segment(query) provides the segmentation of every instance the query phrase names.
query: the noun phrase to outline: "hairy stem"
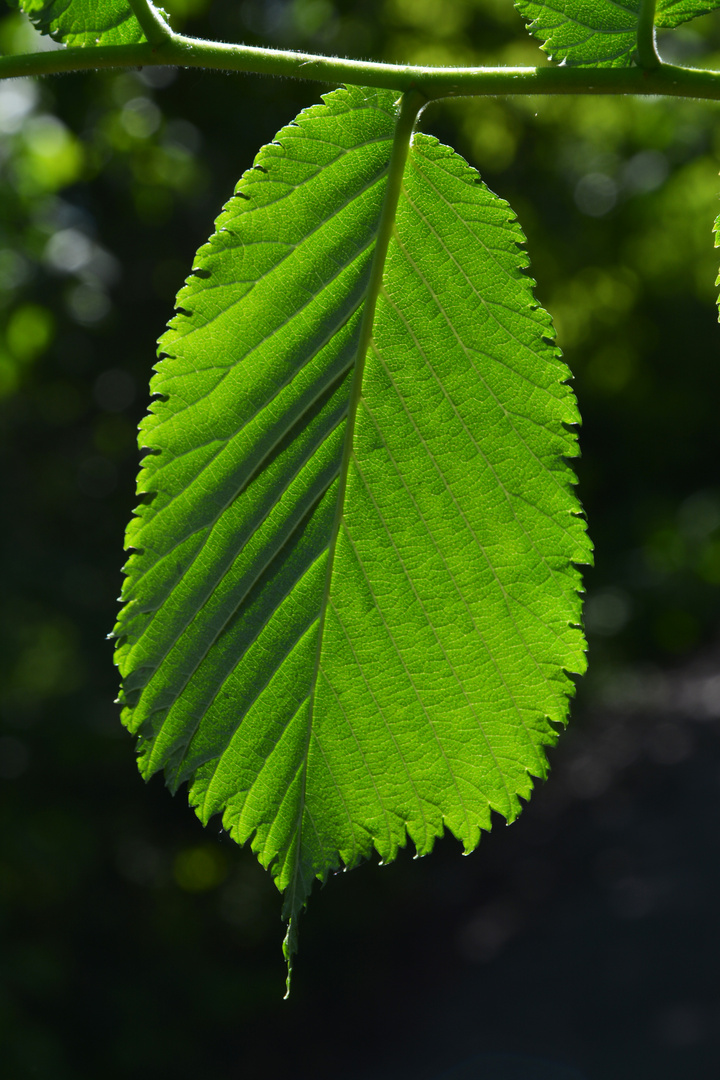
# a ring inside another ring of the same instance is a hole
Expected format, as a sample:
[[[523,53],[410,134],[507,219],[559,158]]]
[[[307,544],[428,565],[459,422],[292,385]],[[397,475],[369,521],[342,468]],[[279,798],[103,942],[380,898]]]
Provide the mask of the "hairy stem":
[[[210,42],[174,34],[160,43],[123,46],[75,47],[32,54],[0,57],[0,78],[49,74],[95,69],[168,65],[292,77],[333,84],[344,83],[392,89],[402,92],[417,91],[430,101],[445,97],[500,95],[614,94],[655,95],[720,100],[720,72],[681,67],[662,63],[653,68],[579,68],[565,67],[521,68],[451,68],[398,65],[315,55],[257,47]]]

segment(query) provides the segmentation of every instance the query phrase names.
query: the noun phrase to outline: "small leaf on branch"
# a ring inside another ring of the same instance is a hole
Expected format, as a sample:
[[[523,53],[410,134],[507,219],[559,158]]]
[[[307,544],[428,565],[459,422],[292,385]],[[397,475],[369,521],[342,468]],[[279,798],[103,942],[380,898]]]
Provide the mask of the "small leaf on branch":
[[[515,6],[528,23],[528,30],[542,42],[542,48],[552,60],[573,66],[628,67],[634,63],[637,49],[637,39],[640,11],[640,0],[551,0],[515,0]],[[697,16],[705,14],[720,6],[720,0],[658,0],[654,21],[656,27],[671,29]]]
[[[654,21],[657,28],[672,29],[696,17],[700,17],[713,11],[720,7],[720,0],[658,0]]]
[[[38,30],[69,46],[121,45],[136,44],[147,40],[127,0],[25,0],[10,0],[11,4],[26,13]]]

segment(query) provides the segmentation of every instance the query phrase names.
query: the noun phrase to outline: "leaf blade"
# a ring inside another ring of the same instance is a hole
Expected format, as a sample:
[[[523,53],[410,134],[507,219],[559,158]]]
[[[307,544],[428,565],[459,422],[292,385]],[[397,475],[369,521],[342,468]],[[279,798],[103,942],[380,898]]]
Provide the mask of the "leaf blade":
[[[673,29],[685,22],[696,17],[700,17],[713,11],[720,7],[720,0],[658,0],[655,18],[655,26],[664,29]]]
[[[570,671],[584,670],[576,563],[590,558],[566,459],[576,450],[566,426],[579,419],[547,317],[532,298],[520,232],[510,211],[451,150],[402,128],[403,111],[390,92],[351,89],[334,92],[264,148],[197,258],[197,274],[181,293],[152,389],[160,397],[141,427],[147,456],[138,489],[149,497],[129,529],[130,562],[117,634],[127,726],[140,736],[140,766],[145,776],[163,768],[171,788],[190,781],[190,801],[204,822],[217,811],[238,842],[248,841],[286,894],[286,956],[295,948],[296,918],[315,879],[376,852],[389,861],[410,838],[422,854],[448,826],[470,851],[496,809],[512,820],[546,766],[544,752],[566,715]]]
[[[529,32],[540,40],[543,49],[553,61],[575,66],[622,67],[632,66],[636,43],[640,0],[535,0],[515,0],[515,6],[526,21]]]
[[[541,41],[541,46],[551,60],[571,66],[615,67],[630,67],[635,61],[640,11],[640,0],[515,0],[515,6],[526,21],[529,32]],[[719,5],[718,0],[658,0],[654,17],[654,26],[665,29],[672,29],[693,18],[714,11]]]
[[[103,0],[102,4],[94,0],[9,0],[28,16],[38,30],[69,46],[118,45],[138,44],[147,40],[127,0]]]

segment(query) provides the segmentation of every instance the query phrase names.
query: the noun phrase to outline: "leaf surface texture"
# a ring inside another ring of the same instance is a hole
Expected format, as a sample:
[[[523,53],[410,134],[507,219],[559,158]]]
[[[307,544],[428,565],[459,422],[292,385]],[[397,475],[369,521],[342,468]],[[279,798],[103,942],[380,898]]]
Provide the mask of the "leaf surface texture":
[[[469,852],[496,811],[512,821],[546,767],[545,750],[566,718],[571,673],[585,670],[576,563],[589,562],[590,551],[566,459],[576,453],[577,410],[548,316],[533,299],[521,231],[507,204],[490,192],[464,160],[429,136],[415,135],[409,148],[385,249],[380,244],[399,105],[392,91],[336,90],[279,133],[241,180],[178,298],[179,310],[162,340],[151,411],[142,424],[141,504],[129,528],[125,604],[116,629],[126,725],[139,736],[140,769],[146,777],[162,769],[172,790],[187,780],[190,800],[203,822],[218,812],[234,839],[251,845],[286,895],[285,915],[294,919],[317,877],[376,853],[387,862],[409,838],[422,855],[448,827]]]
[[[574,66],[627,67],[633,65],[637,44],[640,0],[516,0],[515,6],[527,22],[529,31],[542,42],[542,46],[552,60]],[[671,29],[688,20],[716,9],[720,4],[720,0],[658,0],[654,21],[657,27]]]
[[[38,30],[69,46],[118,45],[136,44],[147,40],[140,25],[126,0],[10,0],[27,14]]]
[[[720,7],[720,0],[658,0],[654,21],[657,28],[672,29],[691,19],[705,15]]]

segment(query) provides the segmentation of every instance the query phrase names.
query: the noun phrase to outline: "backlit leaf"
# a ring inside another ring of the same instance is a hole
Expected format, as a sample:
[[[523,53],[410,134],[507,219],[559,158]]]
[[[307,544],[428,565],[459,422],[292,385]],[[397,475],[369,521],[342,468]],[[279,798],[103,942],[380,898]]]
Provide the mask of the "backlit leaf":
[[[657,28],[672,29],[691,19],[705,15],[720,7],[720,0],[658,0],[654,21]]]
[[[566,718],[571,673],[585,669],[576,563],[589,562],[589,549],[566,458],[575,455],[576,407],[548,316],[533,299],[521,231],[506,203],[490,192],[463,159],[433,139],[403,129],[395,93],[354,88],[335,91],[279,133],[242,178],[180,295],[152,387],[156,399],[142,426],[141,504],[127,534],[132,549],[117,632],[126,726],[139,736],[140,769],[146,777],[162,769],[172,790],[187,780],[190,800],[204,823],[217,812],[236,841],[248,841],[285,894],[292,952],[295,920],[316,878],[376,853],[386,862],[410,839],[420,855],[448,828],[471,851],[496,810],[511,822],[546,767],[545,750]]]
[[[633,64],[637,46],[637,34],[641,0],[525,0],[516,0],[515,6],[528,23],[529,31],[542,42],[542,46],[552,60],[574,66],[627,67]],[[716,9],[720,4],[720,0],[658,0],[654,20],[657,27],[671,29],[690,19]]]
[[[135,44],[147,40],[127,0],[9,0],[28,15],[38,30],[67,45],[78,46]]]

